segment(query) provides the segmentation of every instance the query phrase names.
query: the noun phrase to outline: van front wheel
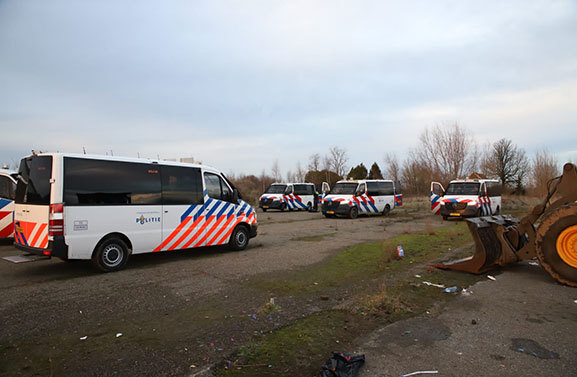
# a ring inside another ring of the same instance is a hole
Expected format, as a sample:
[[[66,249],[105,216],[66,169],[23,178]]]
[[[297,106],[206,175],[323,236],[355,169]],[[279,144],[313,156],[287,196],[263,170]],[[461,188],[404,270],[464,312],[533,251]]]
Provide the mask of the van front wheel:
[[[124,268],[128,260],[129,254],[128,248],[125,242],[121,239],[117,237],[109,237],[98,245],[92,257],[92,263],[97,269],[103,272],[112,272],[120,270]]]
[[[237,251],[243,250],[247,247],[249,239],[248,231],[246,227],[242,225],[238,225],[235,229],[232,234],[229,243],[229,247],[233,250],[239,250]]]
[[[389,204],[386,204],[386,205],[382,213],[383,216],[388,216],[390,213],[391,209]]]

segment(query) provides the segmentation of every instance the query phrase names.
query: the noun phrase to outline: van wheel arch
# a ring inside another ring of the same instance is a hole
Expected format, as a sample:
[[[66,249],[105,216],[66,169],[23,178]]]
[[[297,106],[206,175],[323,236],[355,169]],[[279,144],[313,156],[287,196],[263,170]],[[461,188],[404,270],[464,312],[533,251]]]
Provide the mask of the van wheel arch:
[[[231,234],[229,242],[229,247],[233,250],[240,251],[245,249],[248,245],[250,237],[250,233],[248,225],[245,223],[241,223],[236,226]]]
[[[128,261],[129,257],[132,253],[132,245],[129,239],[124,234],[118,233],[110,233],[102,238],[95,247],[91,259],[95,268],[103,272],[111,272],[123,269]],[[118,259],[111,260],[107,253],[119,253]]]

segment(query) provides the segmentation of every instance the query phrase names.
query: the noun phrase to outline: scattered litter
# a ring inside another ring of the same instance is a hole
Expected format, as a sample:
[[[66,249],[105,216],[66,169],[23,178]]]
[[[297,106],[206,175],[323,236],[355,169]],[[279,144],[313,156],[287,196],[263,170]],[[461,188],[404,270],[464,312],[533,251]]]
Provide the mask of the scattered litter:
[[[474,319],[472,319],[471,323],[472,325],[476,325],[477,323],[478,322]]]
[[[574,303],[577,304],[577,300],[575,300]]]
[[[365,360],[365,355],[349,355],[351,354],[333,352],[331,357],[321,368],[319,377],[356,377]]]
[[[122,336],[124,334],[120,333],[117,333],[116,336],[116,338],[118,338]]]
[[[445,286],[441,284],[437,284],[426,281],[423,281],[423,284],[430,286],[432,286],[440,288],[445,288]]]
[[[87,336],[84,336],[79,339],[81,340],[86,340],[87,338]]]
[[[498,280],[494,277],[490,275],[487,275],[487,278],[493,281],[494,281]]]
[[[436,374],[439,372],[435,370],[433,371],[418,371],[407,374],[404,374],[399,377],[406,377],[423,374]]]
[[[415,277],[417,278],[421,278],[421,275],[416,274]]]
[[[535,261],[531,261],[530,260],[529,265],[535,266],[539,266],[540,265],[539,262]]]
[[[404,257],[404,251],[402,246],[400,245],[398,246],[397,247],[397,252],[399,257]]]
[[[436,374],[439,372],[435,370],[433,371],[418,371],[407,374],[404,374],[399,377],[406,377],[423,374]]]
[[[457,291],[457,287],[455,286],[450,287],[446,288],[442,291],[445,293],[456,293]]]
[[[473,293],[465,288],[463,288],[461,292],[462,295],[465,296],[469,296]]]

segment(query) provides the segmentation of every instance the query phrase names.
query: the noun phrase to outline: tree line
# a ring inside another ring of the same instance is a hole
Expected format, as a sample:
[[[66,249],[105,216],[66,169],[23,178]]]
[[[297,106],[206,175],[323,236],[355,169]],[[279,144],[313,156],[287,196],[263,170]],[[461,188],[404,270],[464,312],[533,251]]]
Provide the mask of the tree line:
[[[416,147],[410,149],[406,158],[401,161],[395,154],[385,153],[383,171],[375,160],[368,170],[363,162],[349,167],[349,159],[346,149],[336,146],[331,147],[325,155],[315,153],[310,156],[306,168],[297,162],[295,169],[287,171],[283,179],[277,159],[268,174],[263,170],[260,176],[244,175],[229,177],[249,202],[255,203],[267,187],[274,182],[310,182],[319,186],[323,182],[328,182],[332,186],[340,179],[390,179],[401,184],[404,196],[417,196],[428,195],[431,181],[437,181],[446,186],[451,179],[466,178],[473,173],[489,178],[497,178],[501,180],[505,192],[511,194],[544,196],[547,192],[547,182],[560,174],[556,159],[548,150],[542,149],[531,158],[511,140],[505,138],[482,146],[478,145],[469,131],[457,123],[446,125],[437,125],[425,129],[420,135]]]

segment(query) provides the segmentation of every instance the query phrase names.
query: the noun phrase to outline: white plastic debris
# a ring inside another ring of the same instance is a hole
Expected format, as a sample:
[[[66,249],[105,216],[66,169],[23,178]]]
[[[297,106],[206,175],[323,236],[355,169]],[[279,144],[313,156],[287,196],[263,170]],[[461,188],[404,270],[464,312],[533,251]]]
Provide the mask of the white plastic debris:
[[[440,288],[445,288],[445,286],[441,284],[437,284],[426,281],[423,281],[423,284],[430,286],[432,286]]]
[[[498,280],[494,277],[490,275],[487,275],[487,278],[493,281],[494,281]]]
[[[124,334],[120,333],[117,333],[116,336],[116,338],[118,338],[122,336]]]
[[[464,288],[463,288],[461,292],[462,295],[465,296],[470,296],[472,292]]]
[[[417,278],[421,278],[421,275],[416,274],[415,277]]]
[[[87,336],[84,336],[79,339],[81,340],[86,340],[87,338]]]
[[[439,372],[435,370],[433,371],[418,371],[407,374],[400,375],[402,376],[400,377],[406,377],[423,374],[436,374]]]
[[[530,263],[529,261],[529,265],[535,266],[539,266],[540,265],[539,262],[535,261],[531,261]]]

